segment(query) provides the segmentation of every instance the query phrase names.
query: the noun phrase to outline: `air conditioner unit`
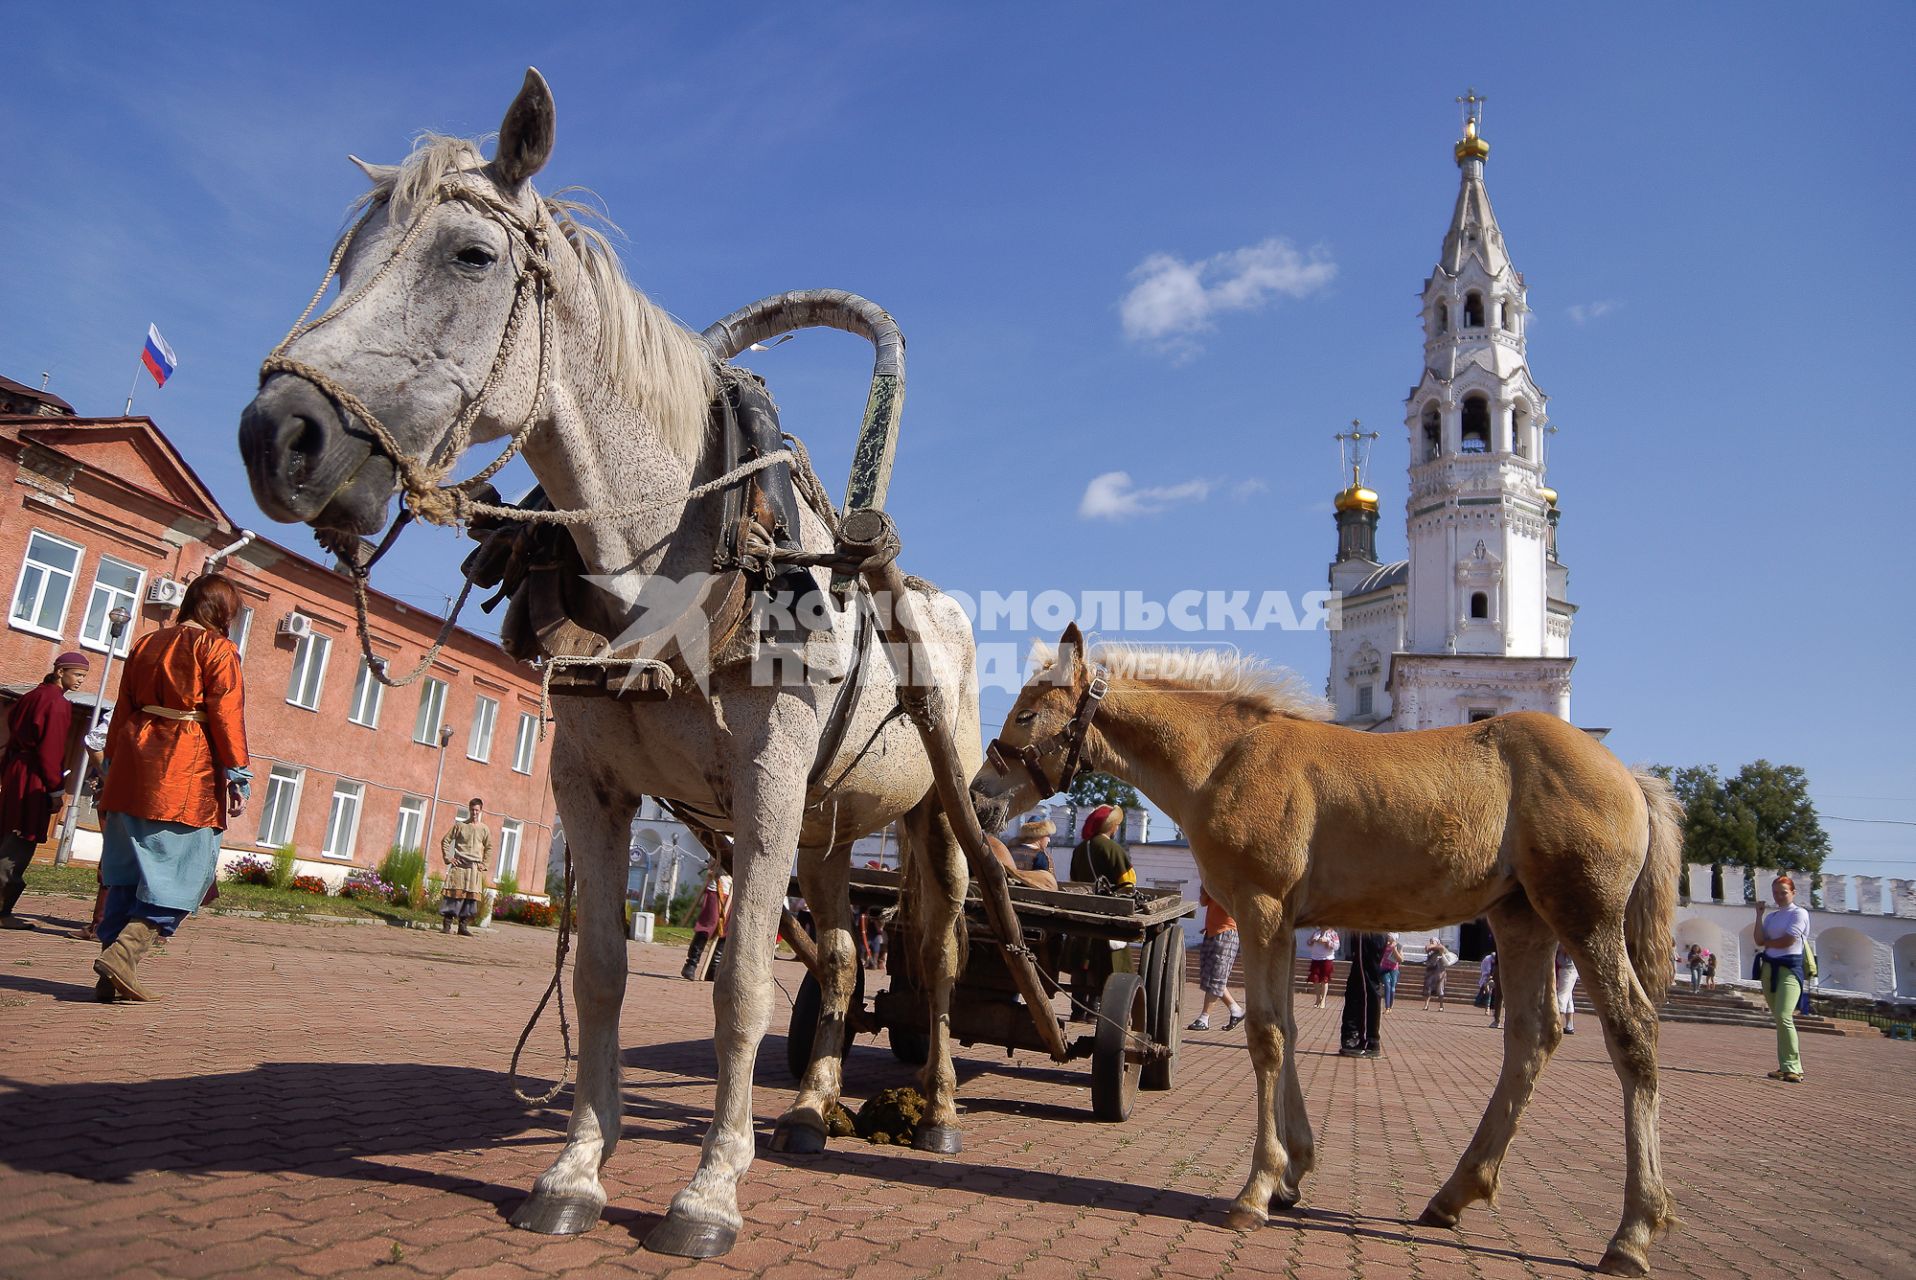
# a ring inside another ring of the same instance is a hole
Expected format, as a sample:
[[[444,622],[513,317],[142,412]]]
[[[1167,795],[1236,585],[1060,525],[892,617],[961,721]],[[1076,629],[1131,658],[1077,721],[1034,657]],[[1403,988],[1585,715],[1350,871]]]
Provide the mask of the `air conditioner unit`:
[[[279,622],[277,632],[279,636],[300,639],[306,638],[312,634],[312,621],[308,616],[295,611],[287,614]]]
[[[184,583],[166,576],[157,576],[150,582],[145,597],[148,604],[170,607],[177,607],[183,599],[186,588]]]

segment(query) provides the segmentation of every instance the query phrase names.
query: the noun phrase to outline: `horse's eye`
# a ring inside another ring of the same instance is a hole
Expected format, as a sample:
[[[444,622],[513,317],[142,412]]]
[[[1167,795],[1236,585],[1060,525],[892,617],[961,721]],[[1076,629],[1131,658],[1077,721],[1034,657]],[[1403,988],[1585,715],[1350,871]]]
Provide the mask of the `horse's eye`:
[[[1021,713],[1015,717],[1015,723],[1022,725],[1029,724],[1035,720],[1036,716],[1035,710],[1028,710]]]
[[[457,260],[464,265],[475,267],[486,267],[492,265],[497,259],[497,255],[489,248],[482,245],[476,245],[461,250],[456,256]]]

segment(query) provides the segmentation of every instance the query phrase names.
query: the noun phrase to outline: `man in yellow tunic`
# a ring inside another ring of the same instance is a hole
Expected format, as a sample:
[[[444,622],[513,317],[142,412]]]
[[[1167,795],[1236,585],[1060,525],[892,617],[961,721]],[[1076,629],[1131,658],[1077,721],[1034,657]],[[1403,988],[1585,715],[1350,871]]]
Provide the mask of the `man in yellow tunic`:
[[[456,920],[460,936],[472,936],[468,923],[478,915],[480,902],[485,886],[485,868],[490,859],[491,842],[488,830],[483,824],[483,805],[480,797],[470,800],[467,818],[455,823],[442,840],[441,852],[447,864],[441,906],[443,932],[450,932]]]

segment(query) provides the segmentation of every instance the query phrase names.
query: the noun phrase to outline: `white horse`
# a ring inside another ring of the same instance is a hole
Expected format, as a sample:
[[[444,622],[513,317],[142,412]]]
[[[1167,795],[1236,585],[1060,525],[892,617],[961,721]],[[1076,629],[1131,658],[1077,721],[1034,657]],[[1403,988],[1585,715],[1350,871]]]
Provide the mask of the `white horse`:
[[[720,535],[720,499],[689,496],[724,470],[707,417],[720,374],[713,351],[629,286],[603,237],[577,220],[577,206],[540,196],[530,184],[554,145],[554,105],[544,80],[532,70],[505,116],[490,164],[471,141],[426,137],[399,167],[360,165],[374,183],[361,223],[336,254],[339,297],[274,353],[239,438],[256,500],[268,515],[340,536],[378,533],[396,491],[417,509],[450,500],[435,483],[465,443],[512,435],[556,508],[601,512],[571,530],[580,554],[609,601],[606,635],[617,636],[645,611],[639,593],[648,581],[685,582],[711,570]],[[733,835],[736,889],[728,950],[715,987],[718,1098],[697,1171],[646,1244],[658,1251],[704,1257],[729,1250],[741,1225],[735,1187],[754,1156],[750,1071],[773,1011],[772,947],[794,849],[826,968],[813,1062],[773,1138],[775,1149],[819,1151],[841,1082],[841,1052],[855,960],[846,883],[850,842],[899,819],[931,1008],[923,1150],[958,1150],[947,1014],[967,869],[935,798],[930,764],[910,720],[897,715],[894,669],[883,646],[873,644],[837,761],[807,790],[836,685],[824,679],[768,681],[735,663],[659,702],[564,698],[555,702],[554,792],[579,875],[579,949],[575,980],[581,1034],[575,1102],[566,1146],[512,1221],[537,1232],[580,1233],[594,1225],[607,1199],[598,1174],[621,1134],[618,1019],[627,975],[622,923],[629,825],[642,794],[684,802]],[[971,769],[979,763],[975,655],[968,621],[953,600],[926,588],[915,599],[951,731]],[[806,651],[812,669],[850,670],[856,609],[831,602],[829,631],[811,635]],[[805,550],[831,550],[828,527],[807,507],[798,534]]]

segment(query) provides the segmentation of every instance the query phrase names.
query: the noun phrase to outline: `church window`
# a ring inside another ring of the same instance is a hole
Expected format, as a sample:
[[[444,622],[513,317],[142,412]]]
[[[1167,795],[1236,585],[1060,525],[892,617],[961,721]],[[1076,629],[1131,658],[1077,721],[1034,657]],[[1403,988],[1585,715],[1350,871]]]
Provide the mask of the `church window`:
[[[1473,395],[1464,400],[1462,423],[1462,451],[1466,453],[1484,453],[1490,449],[1490,421],[1488,400],[1480,395]]]
[[[1356,713],[1359,717],[1373,715],[1374,686],[1369,683],[1358,687]]]
[[[1441,418],[1437,406],[1433,403],[1425,406],[1422,416],[1421,423],[1424,447],[1423,452],[1423,460],[1428,461],[1434,460],[1441,454]]]
[[[1528,434],[1529,417],[1523,408],[1515,408],[1512,417],[1512,448],[1517,455],[1531,461]]]
[[[1466,295],[1463,324],[1467,328],[1480,328],[1484,326],[1484,306],[1482,294],[1472,291]]]
[[[1501,328],[1506,331],[1515,333],[1516,328],[1516,309],[1513,299],[1503,299],[1500,305]]]
[[[1447,332],[1449,327],[1449,318],[1447,305],[1441,302],[1436,307],[1436,333],[1443,334]]]
[[[1475,723],[1493,718],[1497,713],[1492,709],[1486,708],[1470,708],[1467,713],[1468,723]]]
[[[1489,618],[1488,597],[1486,592],[1478,591],[1471,593],[1469,611],[1471,619],[1484,620]]]

